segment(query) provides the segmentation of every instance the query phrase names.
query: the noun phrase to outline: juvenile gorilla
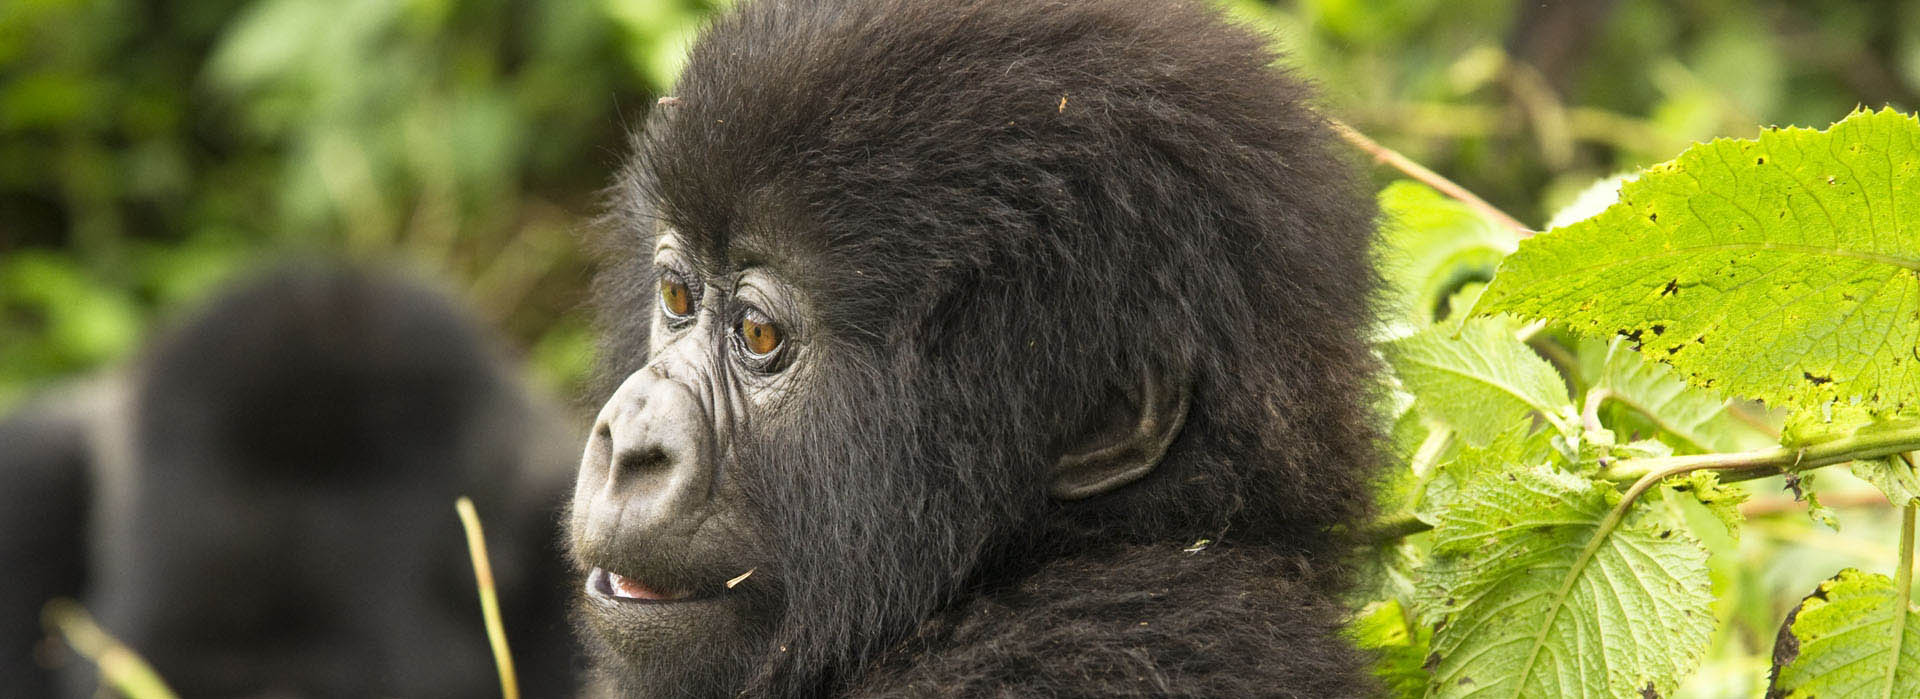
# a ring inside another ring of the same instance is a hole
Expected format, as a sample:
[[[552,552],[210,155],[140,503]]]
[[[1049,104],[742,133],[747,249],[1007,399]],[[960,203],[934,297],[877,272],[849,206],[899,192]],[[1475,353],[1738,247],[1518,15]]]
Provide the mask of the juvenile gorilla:
[[[522,389],[490,338],[440,294],[387,275],[318,265],[286,266],[227,290],[148,349],[125,371],[31,405],[0,428],[0,696],[47,697],[61,680],[34,662],[41,606],[54,597],[80,597],[101,625],[143,655],[182,697],[482,696],[497,690],[453,498],[472,494],[483,517],[527,688],[549,694],[574,686],[564,613],[566,586],[546,568],[563,569],[552,519],[564,500],[575,441],[557,411]],[[94,664],[70,657],[64,672],[67,696],[94,696]]]
[[[589,691],[606,696],[1116,696],[1346,696],[1370,693],[1359,655],[1337,636],[1348,548],[1331,530],[1365,518],[1374,457],[1365,399],[1374,366],[1362,338],[1374,281],[1368,259],[1373,210],[1300,84],[1278,71],[1264,39],[1228,24],[1199,2],[988,0],[775,0],[742,3],[697,42],[675,93],[652,112],[619,187],[609,268],[601,280],[611,393],[589,437],[569,520],[572,551],[586,584],[577,612],[595,665]]]

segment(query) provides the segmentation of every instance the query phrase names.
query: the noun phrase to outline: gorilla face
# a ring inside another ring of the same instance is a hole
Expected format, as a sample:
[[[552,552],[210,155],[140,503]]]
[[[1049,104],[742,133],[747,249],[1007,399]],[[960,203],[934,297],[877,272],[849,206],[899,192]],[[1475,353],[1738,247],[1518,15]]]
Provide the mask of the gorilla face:
[[[645,364],[627,376],[598,414],[582,463],[570,518],[573,551],[583,577],[580,616],[599,644],[601,691],[625,695],[731,695],[745,684],[790,690],[821,679],[795,672],[843,664],[895,638],[940,604],[1018,523],[1031,521],[1047,499],[1084,499],[1135,481],[1152,470],[1182,426],[1191,393],[1152,372],[1119,393],[1069,444],[1021,427],[1037,423],[1022,412],[1045,405],[950,354],[922,344],[937,331],[936,346],[967,346],[968,330],[858,328],[812,310],[811,298],[874,299],[880,295],[858,282],[806,289],[786,281],[783,269],[829,269],[826,257],[799,252],[811,227],[788,221],[745,226],[726,237],[661,233],[645,272],[654,290]],[[990,405],[995,395],[1012,405],[997,412]]]
[[[587,570],[583,586],[591,630],[629,652],[645,655],[664,679],[683,673],[737,677],[745,671],[726,662],[768,635],[769,604],[753,574],[768,566],[766,547],[745,504],[736,445],[756,416],[787,400],[811,369],[800,305],[793,290],[763,267],[724,268],[702,259],[677,236],[661,235],[652,254],[651,275],[658,284],[646,365],[626,378],[598,415],[581,467],[570,520],[575,556]],[[670,679],[654,686],[684,684]]]

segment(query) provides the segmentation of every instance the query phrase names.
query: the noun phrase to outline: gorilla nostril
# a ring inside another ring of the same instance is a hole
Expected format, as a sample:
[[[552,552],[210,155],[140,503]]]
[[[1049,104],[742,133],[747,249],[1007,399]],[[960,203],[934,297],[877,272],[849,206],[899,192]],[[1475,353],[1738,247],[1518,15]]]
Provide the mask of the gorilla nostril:
[[[615,472],[639,473],[663,468],[670,463],[669,455],[664,448],[658,446],[624,449],[615,455]]]

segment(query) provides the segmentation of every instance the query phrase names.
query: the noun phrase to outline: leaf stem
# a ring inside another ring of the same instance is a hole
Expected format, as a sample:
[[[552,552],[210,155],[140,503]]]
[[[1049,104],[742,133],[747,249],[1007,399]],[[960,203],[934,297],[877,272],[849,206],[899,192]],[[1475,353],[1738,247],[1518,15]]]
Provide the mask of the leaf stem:
[[[1603,477],[1619,482],[1631,482],[1648,473],[1667,470],[1675,466],[1697,466],[1686,470],[1706,469],[1737,472],[1722,476],[1722,482],[1749,480],[1792,471],[1801,471],[1842,462],[1883,458],[1904,452],[1920,450],[1920,423],[1897,429],[1882,430],[1863,435],[1854,435],[1800,447],[1779,447],[1742,452],[1656,457],[1622,460],[1603,472]]]
[[[1419,519],[1411,513],[1398,513],[1378,520],[1361,535],[1362,540],[1378,545],[1384,545],[1405,537],[1431,530],[1433,526]]]
[[[1421,165],[1409,158],[1372,140],[1338,120],[1328,119],[1329,123],[1335,132],[1348,142],[1373,156],[1378,162],[1382,162],[1462,203],[1495,222],[1512,230],[1518,237],[1525,238],[1532,236],[1535,232],[1509,215],[1473,194],[1461,186]]]
[[[1586,396],[1582,413],[1583,427],[1589,431],[1597,431],[1604,428],[1599,418],[1599,411],[1605,400],[1616,396],[1609,388],[1596,388],[1589,391]]]
[[[1863,435],[1855,435],[1800,447],[1779,447],[1741,452],[1642,458],[1621,460],[1599,474],[1606,480],[1634,484],[1622,501],[1628,505],[1639,495],[1641,481],[1651,476],[1662,478],[1698,470],[1722,471],[1722,483],[1755,479],[1787,472],[1798,472],[1851,461],[1883,458],[1920,450],[1920,423],[1897,429],[1882,430]],[[1398,513],[1376,521],[1367,531],[1363,538],[1374,543],[1383,543],[1433,528],[1409,513]]]
[[[1603,427],[1599,419],[1599,410],[1604,402],[1610,400],[1625,406],[1639,414],[1653,424],[1657,429],[1682,441],[1689,447],[1697,451],[1711,453],[1712,449],[1681,430],[1655,411],[1626,396],[1605,388],[1590,390],[1587,396],[1583,414],[1583,421],[1589,429],[1598,429]]]
[[[1892,643],[1881,695],[1885,699],[1891,699],[1894,695],[1894,688],[1902,657],[1902,647],[1910,607],[1914,551],[1916,510],[1920,510],[1920,502],[1911,501],[1903,508],[1899,557],[1899,567],[1896,574],[1894,603],[1891,623]]]
[[[476,579],[485,624],[497,669],[504,699],[519,699],[516,671],[508,647],[500,612],[497,592],[488,557],[480,521],[470,498],[463,496],[456,500],[456,509],[462,522]]]
[[[1452,429],[1443,425],[1435,425],[1431,430],[1411,459],[1410,468],[1416,477],[1424,479],[1429,475],[1450,442],[1454,433]]]

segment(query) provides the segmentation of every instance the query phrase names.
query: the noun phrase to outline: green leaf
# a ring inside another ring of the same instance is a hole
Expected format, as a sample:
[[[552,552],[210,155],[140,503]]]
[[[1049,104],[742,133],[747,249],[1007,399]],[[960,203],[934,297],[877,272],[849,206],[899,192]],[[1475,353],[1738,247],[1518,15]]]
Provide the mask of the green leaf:
[[[1757,140],[1719,140],[1695,147],[1623,186],[1620,201],[1597,217],[1529,239],[1505,262],[1481,301],[1481,310],[1557,319],[1594,336],[1621,333],[1643,344],[1645,353],[1671,364],[1692,382],[1805,410],[1836,398],[1854,399],[1880,414],[1920,409],[1920,196],[1920,125],[1909,115],[1857,112],[1825,132],[1794,128],[1765,130]]]
[[[1690,534],[1637,504],[1634,515],[1608,532],[1609,516],[1619,497],[1611,483],[1598,482],[1546,466],[1483,478],[1449,511],[1434,532],[1434,559],[1423,584],[1423,597],[1434,605],[1426,617],[1443,621],[1432,641],[1434,658],[1429,697],[1486,697],[1639,696],[1648,689],[1667,695],[1704,652],[1713,627],[1706,551]]]
[[[1915,468],[1901,457],[1893,456],[1888,458],[1853,462],[1850,467],[1851,473],[1872,484],[1886,495],[1890,504],[1897,508],[1903,508],[1916,499],[1920,499],[1920,473],[1916,473]]]
[[[1748,492],[1740,487],[1720,484],[1717,472],[1701,469],[1669,481],[1673,490],[1687,493],[1723,526],[1731,537],[1737,537],[1745,517],[1737,508],[1748,499]]]
[[[1768,696],[1807,697],[1920,697],[1920,614],[1888,577],[1849,568],[1828,580],[1802,602],[1775,650],[1775,678]]]
[[[1597,215],[1618,201],[1618,196],[1621,185],[1633,179],[1634,175],[1622,173],[1599,179],[1576,194],[1572,201],[1554,213],[1546,226],[1547,230],[1568,226]]]
[[[1466,487],[1484,478],[1516,467],[1533,466],[1549,463],[1555,454],[1551,441],[1553,432],[1549,430],[1533,430],[1529,421],[1518,421],[1487,444],[1479,447],[1456,442],[1441,458],[1439,464],[1421,485],[1414,513],[1419,519],[1430,524],[1438,524]]]
[[[1402,337],[1441,319],[1449,296],[1465,284],[1490,280],[1500,260],[1513,251],[1518,243],[1512,232],[1489,221],[1470,208],[1423,185],[1408,181],[1390,183],[1379,195],[1383,223],[1381,241],[1377,247],[1378,263],[1387,286],[1382,316],[1387,337]]]
[[[1861,430],[1883,421],[1867,410],[1857,405],[1828,403],[1821,405],[1818,409],[1796,411],[1788,416],[1782,428],[1781,443],[1787,445],[1806,445],[1850,436]]]
[[[1432,632],[1409,619],[1399,602],[1394,599],[1368,605],[1348,626],[1347,633],[1356,646],[1374,655],[1373,673],[1391,697],[1419,697],[1428,682],[1428,672],[1423,668]]]
[[[1591,391],[1605,390],[1609,399],[1623,404],[1648,421],[1686,453],[1725,452],[1766,446],[1756,438],[1756,432],[1727,414],[1724,400],[1711,392],[1686,385],[1668,366],[1644,360],[1625,338],[1614,338],[1607,348],[1604,363]]]
[[[1824,526],[1828,529],[1835,532],[1840,531],[1840,523],[1834,510],[1820,502],[1817,493],[1808,490],[1804,498],[1807,508],[1807,512],[1809,519]],[[1803,484],[1807,479],[1808,474],[1802,476]]]
[[[1402,384],[1417,397],[1417,407],[1426,415],[1455,429],[1470,445],[1483,446],[1536,411],[1565,432],[1572,407],[1558,371],[1514,336],[1514,324],[1498,318],[1475,318],[1456,330],[1433,326],[1414,335],[1382,345],[1382,350]]]

